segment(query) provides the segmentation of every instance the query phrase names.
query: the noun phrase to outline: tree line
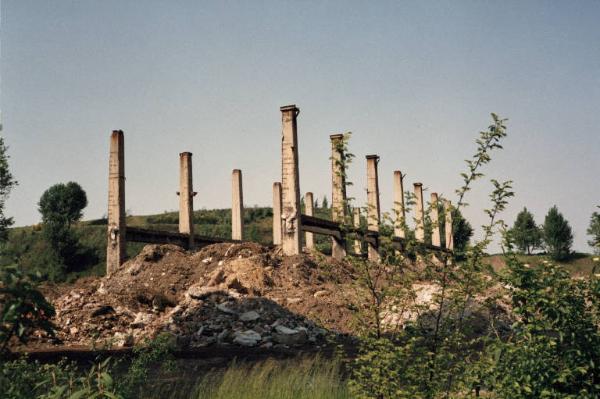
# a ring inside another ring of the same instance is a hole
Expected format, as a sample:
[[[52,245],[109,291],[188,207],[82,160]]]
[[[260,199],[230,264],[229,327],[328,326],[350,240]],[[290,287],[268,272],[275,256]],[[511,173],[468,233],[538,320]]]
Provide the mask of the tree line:
[[[564,260],[568,258],[572,255],[573,234],[570,224],[556,206],[552,206],[547,213],[544,219],[544,223],[539,226],[536,223],[533,214],[525,207],[518,214],[512,228],[507,231],[510,238],[520,253],[530,255],[537,250],[544,250],[553,260]],[[594,212],[591,217],[590,223],[587,232],[591,238],[587,243],[593,248],[595,253],[600,253],[600,213]]]

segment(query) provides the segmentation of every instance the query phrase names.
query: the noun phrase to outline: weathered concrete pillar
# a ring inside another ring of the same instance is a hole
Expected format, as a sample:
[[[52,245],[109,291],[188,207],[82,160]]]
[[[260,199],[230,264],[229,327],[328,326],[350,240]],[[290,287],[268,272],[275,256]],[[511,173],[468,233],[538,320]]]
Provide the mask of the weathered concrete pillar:
[[[281,245],[282,237],[282,227],[281,212],[282,202],[281,183],[276,181],[273,185],[273,245]]]
[[[347,201],[346,193],[345,172],[343,166],[344,159],[343,146],[344,134],[336,134],[330,136],[332,148],[332,154],[331,158],[332,164],[332,220],[339,223],[345,223]],[[332,256],[336,259],[343,259],[346,255],[345,243],[343,239],[339,240],[332,236]]]
[[[281,216],[282,220],[282,249],[284,255],[295,255],[300,254],[302,246],[301,226],[298,152],[297,127],[297,117],[299,113],[299,109],[294,105],[290,105],[281,107],[282,117],[282,212]]]
[[[415,231],[415,237],[418,242],[424,242],[425,235],[424,228],[424,208],[422,187],[422,183],[414,183],[414,191],[416,202],[416,216],[415,220],[416,224]]]
[[[232,171],[232,209],[231,213],[232,221],[232,240],[243,240],[243,223],[244,219],[243,200],[242,171],[238,169]]]
[[[353,220],[354,228],[358,230],[360,227],[360,208],[354,208],[353,213]],[[362,247],[361,240],[357,237],[354,241],[354,253],[358,255],[362,254]]]
[[[367,199],[368,203],[367,220],[368,230],[370,231],[379,232],[380,214],[380,205],[378,179],[378,168],[379,156],[375,155],[367,155]],[[378,245],[374,245],[373,243],[368,243],[368,260],[379,261]]]
[[[404,198],[403,181],[403,177],[401,171],[394,171],[394,179],[393,186],[395,222],[394,229],[394,234],[396,237],[405,238],[405,209]]]
[[[309,216],[314,216],[313,207],[314,207],[313,192],[307,192],[304,199],[305,207],[305,214]],[[305,242],[306,248],[310,249],[314,249],[314,234],[311,232],[305,232]]]
[[[112,132],[110,143],[109,172],[108,214],[106,271],[107,275],[116,271],[124,261],[126,250],[126,227],[125,204],[124,141],[124,134],[121,130]]]
[[[451,251],[454,251],[453,234],[452,206],[450,200],[445,200],[444,204],[445,216],[445,236],[446,248]]]
[[[438,207],[438,193],[431,193],[430,198],[430,217],[432,225],[432,245],[439,247],[441,246],[440,225]]]
[[[193,190],[192,167],[192,153],[188,152],[179,153],[180,159],[180,191],[178,192],[179,198],[179,233],[189,234],[189,248],[193,248],[194,242],[193,215],[193,198],[196,193]]]

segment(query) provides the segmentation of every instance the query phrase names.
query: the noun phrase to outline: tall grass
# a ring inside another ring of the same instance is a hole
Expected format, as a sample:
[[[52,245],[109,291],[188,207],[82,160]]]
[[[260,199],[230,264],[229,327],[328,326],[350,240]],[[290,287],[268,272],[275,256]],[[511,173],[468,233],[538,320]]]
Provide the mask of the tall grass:
[[[346,383],[340,374],[340,366],[338,362],[325,360],[318,357],[283,361],[269,360],[252,364],[232,364],[227,370],[219,372],[210,372],[202,377],[199,382],[195,399],[318,399],[334,399],[351,398]]]

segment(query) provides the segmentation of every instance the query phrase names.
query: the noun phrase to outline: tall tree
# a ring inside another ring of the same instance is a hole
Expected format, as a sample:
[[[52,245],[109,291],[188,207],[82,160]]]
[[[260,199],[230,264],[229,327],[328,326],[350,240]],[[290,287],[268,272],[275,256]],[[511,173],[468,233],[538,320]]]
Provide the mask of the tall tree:
[[[57,258],[58,263],[67,268],[74,266],[76,256],[78,249],[78,241],[76,236],[71,230],[71,225],[75,222],[81,219],[83,210],[87,204],[87,197],[85,192],[78,183],[70,182],[66,184],[60,183],[53,186],[46,190],[41,197],[38,203],[43,222],[43,233],[53,249]]]
[[[328,209],[329,205],[328,203],[327,196],[324,196],[323,198],[321,207],[324,209]]]
[[[7,230],[14,222],[12,217],[7,217],[5,214],[5,205],[11,190],[17,185],[17,181],[13,177],[9,169],[7,150],[3,137],[0,136],[0,242],[4,242],[7,238]]]
[[[542,229],[545,246],[548,253],[555,260],[563,260],[569,256],[573,240],[572,230],[568,222],[558,210],[556,206],[553,206],[549,211],[545,218],[544,224]]]
[[[590,224],[587,230],[587,234],[592,237],[588,242],[589,245],[594,248],[594,253],[600,254],[600,213],[594,211],[591,217]]]
[[[533,249],[534,250],[541,247],[542,241],[541,232],[535,222],[533,214],[524,207],[522,211],[518,214],[512,229],[509,230],[510,237],[521,252],[530,255]]]

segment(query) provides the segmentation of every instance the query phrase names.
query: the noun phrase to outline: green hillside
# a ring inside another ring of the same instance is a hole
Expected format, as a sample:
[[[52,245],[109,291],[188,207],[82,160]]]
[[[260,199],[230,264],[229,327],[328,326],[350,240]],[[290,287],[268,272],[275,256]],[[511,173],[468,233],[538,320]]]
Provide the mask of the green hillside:
[[[106,248],[106,219],[79,222],[74,228],[79,238],[81,249],[78,255],[77,267],[62,273],[56,270],[56,261],[53,257],[53,252],[44,238],[41,225],[21,227],[10,229],[8,241],[5,249],[0,256],[0,266],[14,263],[18,263],[27,271],[40,273],[44,279],[57,281],[69,280],[88,275],[103,275],[105,270]],[[215,209],[213,210],[198,210],[194,212],[194,229],[197,234],[215,237],[231,238],[231,209]],[[245,240],[257,242],[266,245],[272,244],[272,207],[253,207],[244,209]],[[127,217],[127,225],[152,229],[170,231],[178,231],[178,212],[165,212],[161,214],[133,216]],[[135,256],[143,247],[144,243],[127,243],[127,257]],[[329,242],[326,237],[316,236],[317,247],[324,252],[329,251]],[[330,208],[316,208],[315,215],[330,220]]]
[[[572,276],[577,277],[589,276],[590,273],[599,271],[594,271],[594,267],[599,267],[598,262],[594,262],[594,256],[588,254],[576,253],[566,260],[557,262],[553,262],[566,268]],[[520,261],[533,266],[541,264],[546,262],[550,262],[550,258],[544,254],[540,254],[538,255],[518,255]],[[505,267],[505,263],[503,255],[497,254],[495,255],[491,255],[486,258],[486,262],[492,266],[497,271]]]

